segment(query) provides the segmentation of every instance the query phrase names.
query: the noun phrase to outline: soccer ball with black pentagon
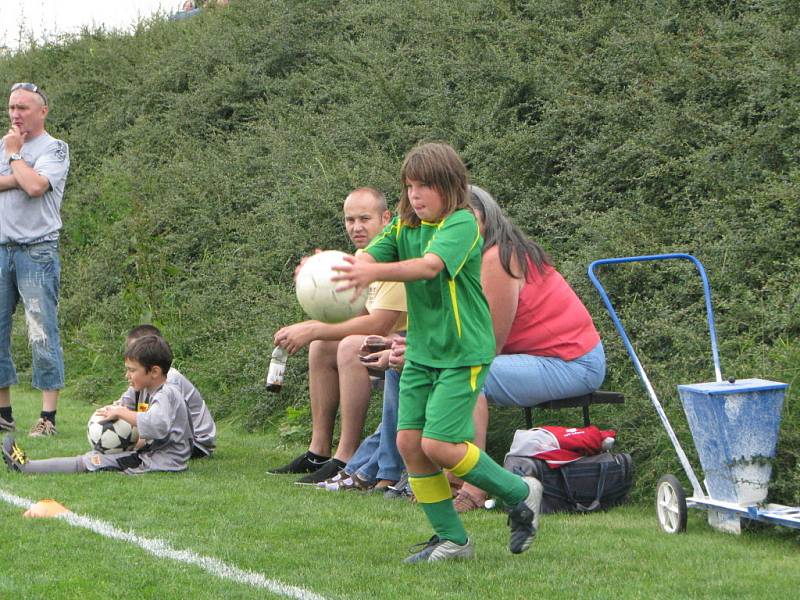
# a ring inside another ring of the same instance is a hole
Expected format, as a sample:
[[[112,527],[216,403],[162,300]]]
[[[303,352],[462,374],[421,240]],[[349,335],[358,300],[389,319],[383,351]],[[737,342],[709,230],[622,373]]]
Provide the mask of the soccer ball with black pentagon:
[[[95,412],[90,419],[87,426],[87,438],[93,450],[105,454],[119,453],[128,450],[132,450],[138,439],[138,432],[137,428],[122,420],[105,421]]]
[[[308,257],[298,272],[296,279],[296,294],[299,302],[306,313],[313,319],[329,323],[337,323],[358,316],[363,310],[367,296],[367,290],[363,291],[356,300],[351,302],[353,295],[353,289],[337,293],[336,289],[343,283],[330,281],[335,274],[333,267],[345,264],[344,256],[348,256],[344,252],[329,250]]]

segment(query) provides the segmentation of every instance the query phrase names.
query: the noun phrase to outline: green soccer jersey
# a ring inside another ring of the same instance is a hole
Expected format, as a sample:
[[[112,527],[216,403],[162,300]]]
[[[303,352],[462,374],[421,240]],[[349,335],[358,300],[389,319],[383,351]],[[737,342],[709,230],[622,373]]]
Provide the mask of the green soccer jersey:
[[[495,341],[489,308],[481,287],[480,277],[482,240],[474,214],[462,208],[436,223],[423,221],[419,227],[409,227],[397,216],[371,243],[365,250],[379,262],[392,262],[423,257],[426,253],[433,253],[443,261],[445,268],[433,279],[405,282],[408,312],[407,344],[406,359],[434,368],[449,368],[488,364],[493,360],[495,353]]]

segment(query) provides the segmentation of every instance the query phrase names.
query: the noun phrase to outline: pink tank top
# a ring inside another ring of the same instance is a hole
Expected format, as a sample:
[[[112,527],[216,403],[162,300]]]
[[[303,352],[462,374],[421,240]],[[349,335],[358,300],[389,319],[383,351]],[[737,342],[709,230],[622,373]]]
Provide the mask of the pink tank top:
[[[559,272],[546,264],[542,274],[529,260],[527,279],[520,292],[516,314],[501,354],[525,354],[556,357],[566,360],[572,360],[585,354],[599,344],[600,338],[587,309],[574,291]]]

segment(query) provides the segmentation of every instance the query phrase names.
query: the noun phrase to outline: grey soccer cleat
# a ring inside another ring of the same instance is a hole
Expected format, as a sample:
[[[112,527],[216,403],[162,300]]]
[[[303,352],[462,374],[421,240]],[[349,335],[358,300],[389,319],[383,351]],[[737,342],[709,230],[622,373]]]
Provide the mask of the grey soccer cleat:
[[[515,554],[524,552],[529,548],[537,533],[539,524],[539,515],[543,491],[543,487],[540,481],[532,477],[522,477],[529,489],[528,496],[509,511],[508,524],[511,530],[509,545],[510,551]]]
[[[13,435],[6,435],[2,446],[3,458],[9,470],[18,472],[22,471],[22,466],[26,464],[28,460],[26,453],[16,444],[15,439]]]
[[[405,559],[403,563],[412,564],[423,562],[433,562],[442,560],[461,559],[471,559],[475,557],[474,543],[469,538],[463,546],[449,540],[441,540],[436,534],[426,542],[416,545],[418,546],[425,545],[422,549],[414,553]]]

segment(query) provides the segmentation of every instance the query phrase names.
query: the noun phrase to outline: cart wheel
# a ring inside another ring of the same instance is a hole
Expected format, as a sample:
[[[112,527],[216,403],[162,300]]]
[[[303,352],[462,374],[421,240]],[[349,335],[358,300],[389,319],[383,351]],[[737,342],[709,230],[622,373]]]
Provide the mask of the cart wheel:
[[[665,475],[658,481],[656,497],[656,511],[659,524],[662,530],[671,534],[680,533],[686,531],[687,517],[687,506],[685,493],[679,480],[674,475]]]

